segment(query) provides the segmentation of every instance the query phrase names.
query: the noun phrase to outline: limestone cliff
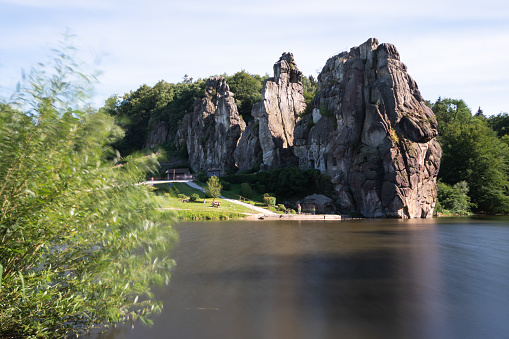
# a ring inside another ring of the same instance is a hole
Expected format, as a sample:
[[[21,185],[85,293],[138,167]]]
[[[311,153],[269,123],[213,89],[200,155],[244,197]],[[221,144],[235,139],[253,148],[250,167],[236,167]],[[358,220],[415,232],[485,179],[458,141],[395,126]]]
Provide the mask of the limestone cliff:
[[[258,158],[261,149],[262,168],[267,169],[278,167],[289,163],[294,158],[291,151],[293,145],[295,124],[299,114],[305,110],[305,101],[303,96],[302,77],[302,72],[298,70],[293,55],[289,53],[284,53],[274,65],[274,77],[267,79],[264,83],[261,95],[261,102],[255,104],[252,109],[252,115],[254,119],[253,125],[243,136],[235,153],[235,161],[240,169],[250,168],[254,165],[253,160]],[[247,153],[251,156],[246,157]]]
[[[441,149],[435,138],[437,134],[437,123],[433,113],[426,105],[414,80],[409,76],[405,65],[401,62],[396,48],[390,44],[379,44],[376,39],[369,39],[366,43],[329,59],[318,77],[318,92],[312,103],[313,111],[296,125],[295,129],[294,152],[299,159],[300,166],[306,168],[317,168],[331,175],[335,188],[337,206],[344,212],[358,211],[367,217],[432,217],[436,196],[436,178],[439,169]]]
[[[189,113],[185,115],[175,137],[175,144],[177,148],[186,147],[189,155],[189,164],[195,172],[205,171],[211,168],[217,168],[221,170],[234,169],[235,165],[233,154],[242,132],[246,128],[244,120],[239,116],[233,93],[229,91],[229,87],[223,77],[212,77],[207,79],[204,96],[195,101],[193,113]]]

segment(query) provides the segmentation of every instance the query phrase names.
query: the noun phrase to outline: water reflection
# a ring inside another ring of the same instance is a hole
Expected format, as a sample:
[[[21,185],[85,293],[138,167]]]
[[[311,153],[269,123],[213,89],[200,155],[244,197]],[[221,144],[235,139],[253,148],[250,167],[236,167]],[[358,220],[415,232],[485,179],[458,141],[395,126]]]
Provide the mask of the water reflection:
[[[173,255],[178,264],[169,287],[155,292],[166,304],[163,313],[155,319],[154,327],[121,328],[102,334],[97,338],[456,338],[503,337],[509,330],[506,320],[509,303],[507,287],[509,228],[499,222],[442,220],[368,220],[333,222],[291,222],[279,221],[184,223],[177,226],[181,240]]]

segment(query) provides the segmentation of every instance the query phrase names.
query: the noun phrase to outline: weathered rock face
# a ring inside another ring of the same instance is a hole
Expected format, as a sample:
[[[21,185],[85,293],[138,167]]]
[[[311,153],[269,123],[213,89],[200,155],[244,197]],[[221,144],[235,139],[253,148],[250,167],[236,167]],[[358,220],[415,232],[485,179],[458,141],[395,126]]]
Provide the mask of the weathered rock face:
[[[255,145],[258,141],[262,153],[263,169],[270,169],[291,163],[293,156],[290,149],[293,145],[295,125],[299,114],[305,110],[305,101],[303,96],[302,73],[298,70],[292,53],[284,53],[274,66],[274,77],[268,79],[264,82],[261,101],[253,106],[252,115],[255,119],[249,133],[244,134],[239,144],[239,149],[234,157],[240,169],[247,169],[253,166],[252,159],[257,157],[242,158],[246,154],[253,151],[249,145]]]
[[[234,98],[234,94],[229,91],[229,87],[223,77],[212,77],[207,80],[205,92],[203,97],[195,101],[193,113],[189,113],[185,115],[175,138],[176,148],[187,147],[189,158],[189,164],[195,172],[205,171],[211,168],[217,168],[221,170],[234,169],[235,165],[233,154],[242,132],[246,127],[245,123],[238,113]]]
[[[336,212],[336,209],[333,200],[323,195],[314,194],[304,198],[301,203],[302,211],[307,212],[312,211],[314,205],[316,214],[332,214]]]
[[[295,128],[294,153],[299,159],[300,166],[306,168],[317,168],[330,174],[335,185],[336,203],[339,209],[345,212],[357,211],[368,217],[432,217],[436,196],[436,178],[439,169],[441,149],[435,138],[437,134],[437,123],[433,113],[425,104],[415,82],[407,73],[406,67],[400,60],[396,48],[390,44],[379,44],[376,39],[370,39],[366,43],[329,59],[318,78],[318,93],[313,101],[313,113],[301,120]]]
[[[235,162],[239,169],[242,170],[250,169],[262,163],[262,150],[260,145],[259,134],[259,123],[260,122],[256,121],[249,124],[243,133],[236,148],[234,152],[234,156]]]
[[[144,148],[149,148],[157,146],[162,144],[170,140],[173,140],[175,136],[175,133],[172,134],[168,125],[165,121],[161,121],[155,126],[149,134],[144,146]]]

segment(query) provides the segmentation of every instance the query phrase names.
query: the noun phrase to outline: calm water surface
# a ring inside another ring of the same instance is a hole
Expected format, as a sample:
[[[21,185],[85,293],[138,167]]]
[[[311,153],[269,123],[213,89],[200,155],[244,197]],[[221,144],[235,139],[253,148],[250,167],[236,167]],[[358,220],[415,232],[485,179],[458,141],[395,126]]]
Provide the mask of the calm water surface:
[[[358,220],[334,222],[239,221],[182,223],[176,226],[181,240],[171,255],[177,262],[170,285],[155,292],[164,303],[163,313],[155,317],[152,329],[137,324],[134,329],[123,327],[101,334],[96,338],[257,338],[509,338],[509,219],[442,219],[435,220]]]

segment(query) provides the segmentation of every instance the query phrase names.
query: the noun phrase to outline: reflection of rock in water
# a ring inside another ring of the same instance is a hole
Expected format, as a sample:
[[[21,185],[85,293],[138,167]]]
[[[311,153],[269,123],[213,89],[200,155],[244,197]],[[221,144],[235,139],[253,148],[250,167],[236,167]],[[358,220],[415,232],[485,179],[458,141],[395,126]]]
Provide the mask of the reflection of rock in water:
[[[137,325],[134,330],[112,338],[120,339],[173,337],[178,338],[241,338],[245,339],[274,338],[417,338],[444,338],[441,326],[444,317],[437,306],[442,302],[437,275],[439,271],[437,255],[436,230],[433,225],[397,220],[360,220],[356,221],[326,222],[245,221],[185,223],[176,226],[181,241],[172,257],[178,262],[169,287],[155,291],[164,301],[163,315],[156,317],[152,329]]]

